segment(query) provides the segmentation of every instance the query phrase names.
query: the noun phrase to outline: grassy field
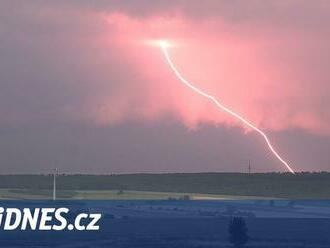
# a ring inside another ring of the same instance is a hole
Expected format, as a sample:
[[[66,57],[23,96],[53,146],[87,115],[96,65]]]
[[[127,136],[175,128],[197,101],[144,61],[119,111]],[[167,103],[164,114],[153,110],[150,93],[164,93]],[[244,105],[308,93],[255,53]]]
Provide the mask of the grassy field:
[[[59,197],[67,198],[82,197],[95,197],[92,195],[98,195],[107,199],[110,197],[117,198],[142,196],[147,197],[165,198],[173,196],[177,194],[201,195],[224,196],[228,197],[235,196],[265,197],[293,199],[330,199],[330,173],[298,173],[294,175],[289,173],[254,173],[250,174],[242,173],[180,173],[158,174],[135,174],[113,175],[66,175],[62,174],[57,176],[57,188]],[[0,175],[0,189],[3,189],[3,197],[13,198],[31,194],[40,197],[52,195],[51,191],[53,182],[52,175]],[[122,195],[117,193],[121,190],[126,193]],[[148,192],[164,192],[162,193],[146,193]],[[22,190],[28,191],[22,195]],[[135,191],[139,192],[130,194],[127,192],[133,192]]]
[[[57,199],[89,200],[157,200],[161,200],[174,199],[181,200],[185,199],[194,200],[211,200],[234,199],[265,199],[265,197],[240,196],[230,195],[203,194],[185,193],[163,192],[139,191],[134,191],[130,190],[126,191],[110,190],[58,190],[57,193]],[[35,190],[13,189],[0,189],[0,199],[19,199],[23,200],[27,199],[32,200],[43,200],[52,199],[52,190]]]

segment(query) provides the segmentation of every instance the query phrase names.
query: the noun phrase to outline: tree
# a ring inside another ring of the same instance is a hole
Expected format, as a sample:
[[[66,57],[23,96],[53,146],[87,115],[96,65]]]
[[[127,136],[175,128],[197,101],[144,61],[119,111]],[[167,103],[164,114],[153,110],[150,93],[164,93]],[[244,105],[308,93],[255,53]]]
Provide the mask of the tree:
[[[125,193],[124,192],[123,190],[119,190],[118,192],[117,190],[117,195],[121,195]]]
[[[247,228],[245,220],[241,217],[233,217],[230,221],[228,226],[229,238],[230,243],[232,243],[234,247],[242,247],[248,242],[249,238],[247,234],[248,229]]]

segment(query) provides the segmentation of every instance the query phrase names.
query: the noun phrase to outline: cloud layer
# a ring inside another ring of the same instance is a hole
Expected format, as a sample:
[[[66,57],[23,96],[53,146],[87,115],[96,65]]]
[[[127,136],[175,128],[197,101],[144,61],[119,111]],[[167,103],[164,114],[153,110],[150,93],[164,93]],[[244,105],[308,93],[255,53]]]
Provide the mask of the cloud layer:
[[[93,4],[89,1],[41,1],[27,2],[17,9],[18,2],[8,0],[1,8],[3,19],[1,26],[2,46],[2,97],[1,112],[2,120],[52,117],[60,115],[106,124],[129,119],[153,119],[171,114],[183,120],[191,128],[203,122],[238,124],[181,86],[168,69],[157,48],[148,46],[142,41],[150,39],[167,38],[180,44],[171,50],[171,55],[184,75],[204,89],[215,95],[223,102],[265,129],[278,130],[301,128],[318,133],[330,133],[328,123],[330,115],[327,103],[330,96],[328,67],[330,35],[325,24],[330,16],[327,1],[318,1],[314,3],[263,1],[208,1],[201,7],[198,1],[156,1],[152,3],[148,1],[127,2],[123,1],[99,1]],[[15,73],[9,68],[15,68]]]
[[[286,133],[298,129],[327,139],[330,133],[329,122],[330,76],[329,71],[330,45],[330,33],[327,25],[330,21],[330,2],[321,0],[304,2],[298,0],[280,1],[269,0],[235,1],[223,1],[209,0],[201,2],[197,0],[177,1],[118,1],[20,1],[13,0],[0,2],[0,87],[0,126],[27,125],[54,122],[74,123],[99,128],[133,122],[151,123],[159,121],[178,120],[192,130],[203,124],[219,126],[241,127],[240,123],[216,109],[213,105],[180,84],[166,64],[159,48],[148,45],[148,40],[166,38],[178,44],[169,50],[172,57],[182,74],[197,85],[214,95],[227,106],[235,110],[268,132]]]

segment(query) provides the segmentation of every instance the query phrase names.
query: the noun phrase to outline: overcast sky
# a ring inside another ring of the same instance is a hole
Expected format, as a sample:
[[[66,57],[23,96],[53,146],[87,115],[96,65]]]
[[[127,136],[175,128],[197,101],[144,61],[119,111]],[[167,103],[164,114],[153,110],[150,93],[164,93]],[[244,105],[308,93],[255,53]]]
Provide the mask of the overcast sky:
[[[57,166],[62,172],[83,173],[184,172],[207,171],[246,171],[250,159],[253,171],[285,171],[285,167],[270,153],[263,139],[230,116],[187,88],[179,82],[166,63],[159,47],[152,46],[150,40],[167,39],[174,45],[168,49],[171,57],[183,75],[200,87],[215,96],[225,105],[235,110],[267,133],[278,151],[296,171],[306,170],[315,171],[330,170],[330,72],[330,2],[326,0],[307,1],[245,0],[222,1],[214,0],[149,1],[145,0],[128,1],[110,0],[89,1],[85,0],[30,1],[2,0],[0,7],[0,173],[25,173],[48,172]]]

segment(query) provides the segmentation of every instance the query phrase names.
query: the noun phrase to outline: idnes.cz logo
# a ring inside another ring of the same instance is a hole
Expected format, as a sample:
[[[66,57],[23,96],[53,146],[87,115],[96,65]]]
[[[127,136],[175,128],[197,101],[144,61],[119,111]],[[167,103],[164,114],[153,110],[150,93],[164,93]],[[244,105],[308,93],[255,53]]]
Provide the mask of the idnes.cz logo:
[[[92,231],[99,230],[99,221],[102,216],[100,213],[78,213],[73,216],[69,209],[64,207],[60,208],[25,208],[21,209],[17,208],[6,208],[0,207],[0,229],[5,230],[51,230],[57,231],[68,230],[88,231]]]

